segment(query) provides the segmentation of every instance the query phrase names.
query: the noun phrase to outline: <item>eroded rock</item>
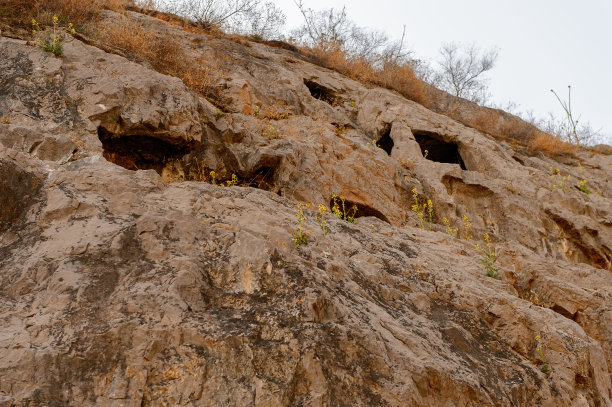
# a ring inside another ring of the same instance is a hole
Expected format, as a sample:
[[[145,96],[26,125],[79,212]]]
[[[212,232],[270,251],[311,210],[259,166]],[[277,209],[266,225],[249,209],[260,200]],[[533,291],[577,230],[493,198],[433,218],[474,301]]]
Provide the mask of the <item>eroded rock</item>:
[[[191,92],[178,80],[73,40],[67,42],[65,57],[59,60],[22,41],[0,37],[0,116],[10,116],[10,124],[0,124],[0,202],[5,209],[0,219],[0,405],[198,405],[515,406],[612,406],[612,312],[610,174],[612,158],[584,151],[562,162],[528,154],[383,89],[372,89],[305,61],[295,52],[254,43],[247,46],[217,36],[194,42],[192,34],[150,17],[128,13],[164,35],[174,35],[190,54],[201,52],[205,61],[211,47],[226,52],[232,68],[224,82],[225,113]],[[445,233],[442,216],[459,226],[463,214],[470,219],[474,239],[488,231],[499,248],[500,281],[485,276],[475,243]],[[322,231],[316,204],[329,204],[334,193],[358,208],[355,224],[327,215],[326,233]],[[414,186],[421,203],[433,200],[432,230],[421,230],[412,210]],[[308,244],[294,247],[296,201],[311,201],[315,206],[304,211]],[[557,180],[549,167],[588,181],[595,193],[586,195],[572,184],[565,190],[552,187]],[[215,171],[217,185],[237,175],[238,187],[213,186],[210,171]],[[538,335],[546,360],[538,354]]]

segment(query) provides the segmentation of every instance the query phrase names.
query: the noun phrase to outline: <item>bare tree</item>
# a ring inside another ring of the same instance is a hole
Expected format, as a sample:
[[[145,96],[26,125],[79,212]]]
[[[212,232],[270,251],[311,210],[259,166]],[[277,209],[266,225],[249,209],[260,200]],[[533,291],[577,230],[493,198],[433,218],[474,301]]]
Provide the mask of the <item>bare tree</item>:
[[[277,8],[272,1],[263,2],[263,0],[131,0],[154,5],[151,8],[176,14],[193,21],[205,29],[218,28],[228,32],[251,36],[265,40],[280,37],[286,18],[281,9]]]
[[[456,43],[448,43],[441,46],[439,64],[441,69],[438,73],[436,80],[439,87],[456,96],[465,98],[481,104],[485,103],[488,97],[486,80],[482,78],[482,74],[492,69],[498,56],[498,51],[495,49],[490,49],[482,52],[476,45],[472,44],[464,47]]]
[[[389,42],[388,36],[383,31],[375,30],[370,30],[355,26],[352,26],[347,37],[342,44],[345,51],[351,55],[357,56],[366,59],[373,63],[377,62],[382,56],[381,51]]]
[[[281,37],[281,32],[285,24],[286,17],[282,10],[276,7],[274,3],[270,1],[258,5],[246,12],[235,15],[229,19],[226,25],[228,30],[237,33],[250,36],[256,39],[267,40]]]
[[[397,41],[389,42],[385,45],[380,54],[380,62],[379,64],[382,69],[390,68],[394,66],[401,66],[407,64],[413,65],[414,58],[411,50],[406,49],[405,44],[406,26],[404,24],[401,38]]]
[[[565,113],[564,119],[558,119],[551,114],[547,126],[550,133],[554,134],[563,139],[577,145],[587,145],[602,137],[599,131],[593,129],[590,123],[578,123],[581,116],[575,117],[572,111],[571,98],[571,85],[568,85],[568,97],[567,101],[561,99],[557,93],[552,88],[551,91],[560,103]]]
[[[340,11],[333,8],[321,11],[314,11],[313,9],[304,7],[303,0],[294,0],[304,19],[304,25],[293,31],[293,35],[297,41],[315,47],[320,47],[325,49],[343,47],[349,38],[351,32],[354,28],[354,24],[349,20],[346,11],[346,5]]]
[[[205,29],[220,28],[227,24],[232,18],[252,12],[261,2],[261,0],[186,0],[176,6],[176,12],[191,19]]]
[[[294,0],[304,19],[303,25],[297,29],[292,31],[293,38],[299,43],[325,50],[338,49],[343,51],[352,58],[364,60],[373,65],[381,68],[391,63],[400,64],[408,61],[410,54],[404,47],[405,25],[401,41],[391,42],[385,32],[378,30],[373,30],[358,26],[351,21],[346,12],[346,6],[339,10],[332,8],[326,10],[318,11],[305,7],[302,0]]]

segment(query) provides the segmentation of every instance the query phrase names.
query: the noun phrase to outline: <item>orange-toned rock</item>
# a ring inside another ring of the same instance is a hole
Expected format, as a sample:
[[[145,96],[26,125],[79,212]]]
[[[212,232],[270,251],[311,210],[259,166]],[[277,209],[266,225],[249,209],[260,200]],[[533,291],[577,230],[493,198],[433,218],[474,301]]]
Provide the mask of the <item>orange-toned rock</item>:
[[[181,81],[75,40],[66,43],[62,60],[18,40],[0,37],[0,117],[10,116],[10,123],[0,123],[0,317],[0,405],[137,406],[141,405],[254,406],[612,406],[612,199],[612,157],[587,151],[558,160],[522,151],[383,89],[373,89],[310,63],[294,52],[252,43],[245,45],[220,37],[191,42],[194,35],[151,17],[127,13],[127,17],[146,20],[152,30],[175,35],[188,54],[224,52],[231,68],[221,81],[223,109],[189,91]],[[480,252],[473,245],[487,232],[497,248],[500,280],[486,277]],[[348,207],[358,207],[354,224],[326,212],[323,229],[317,204],[331,205],[333,193],[343,196]],[[425,208],[423,230],[413,209],[415,187],[420,207],[432,200],[432,223]],[[310,202],[301,225],[296,218],[297,202]],[[300,226],[308,242],[295,248],[293,239]],[[585,178],[593,193],[582,193],[576,183]],[[459,238],[468,234],[462,216],[469,218],[472,240]],[[448,234],[443,217],[459,232]]]

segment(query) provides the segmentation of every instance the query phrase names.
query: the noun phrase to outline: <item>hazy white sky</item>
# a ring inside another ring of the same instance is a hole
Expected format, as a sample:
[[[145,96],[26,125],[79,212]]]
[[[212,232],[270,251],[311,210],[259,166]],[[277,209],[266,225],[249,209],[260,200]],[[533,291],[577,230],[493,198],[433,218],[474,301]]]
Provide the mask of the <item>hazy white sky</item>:
[[[608,143],[612,145],[612,0],[513,0],[509,1],[469,0],[350,0],[342,1],[304,0],[305,5],[317,10],[346,5],[349,17],[361,26],[383,29],[392,37],[399,38],[406,23],[406,43],[417,58],[435,61],[441,43],[453,41],[467,43],[474,42],[484,48],[496,46],[500,51],[496,66],[490,73],[490,89],[495,103],[504,105],[510,100],[520,105],[519,110],[532,110],[537,117],[546,117],[550,111],[561,117],[562,111],[549,89],[554,88],[562,97],[567,97],[567,85],[572,85],[572,104],[574,112],[597,128],[602,128]],[[303,21],[293,0],[273,0],[287,14],[287,27],[297,27]]]

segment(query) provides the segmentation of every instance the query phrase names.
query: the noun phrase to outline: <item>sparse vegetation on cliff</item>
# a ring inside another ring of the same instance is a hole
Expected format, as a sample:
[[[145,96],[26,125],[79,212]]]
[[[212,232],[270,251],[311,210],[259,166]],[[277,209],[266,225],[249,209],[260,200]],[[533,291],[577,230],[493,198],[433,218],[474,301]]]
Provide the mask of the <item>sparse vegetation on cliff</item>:
[[[498,256],[498,248],[493,245],[490,237],[488,233],[484,233],[483,237],[485,242],[484,246],[482,246],[478,243],[475,245],[476,249],[480,252],[481,260],[483,264],[485,271],[486,276],[496,279],[501,279],[498,273],[499,269],[496,265],[497,260]]]
[[[511,142],[499,142],[483,132],[414,103],[395,92],[361,83],[311,63],[306,51],[284,42],[258,44],[155,11],[100,10],[97,24],[84,24],[64,46],[65,54],[59,59],[37,47],[29,22],[18,31],[0,11],[0,124],[0,162],[0,313],[4,325],[0,340],[0,400],[11,405],[113,405],[253,405],[398,405],[430,407],[453,404],[482,406],[609,404],[612,345],[606,311],[610,308],[611,232],[606,213],[612,194],[610,157],[582,149],[573,157],[548,158]],[[186,86],[183,67],[194,61],[222,70],[211,84],[219,99]],[[162,39],[179,49],[156,58]],[[569,173],[567,194],[551,188]],[[458,108],[464,118],[481,111]],[[157,72],[161,63],[175,78]],[[440,92],[438,101],[458,99]],[[508,118],[491,108],[492,117]],[[587,196],[581,184],[597,193]]]
[[[541,366],[540,365],[540,370],[544,373],[548,374],[550,372],[550,368],[547,362],[546,358],[544,354],[544,345],[540,334],[537,334],[535,340],[536,338],[536,351],[540,360]]]
[[[63,53],[63,45],[66,38],[66,34],[75,34],[75,30],[72,24],[69,21],[65,27],[60,25],[58,16],[54,15],[52,19],[52,27],[42,31],[38,23],[34,18],[32,21],[32,31],[39,45],[44,51],[52,53],[57,57],[61,56]]]
[[[332,199],[331,211],[334,215],[340,219],[351,223],[355,223],[355,217],[358,210],[356,204],[348,208],[344,196],[340,195],[332,194],[331,201]]]
[[[405,48],[404,37],[399,41],[390,41],[384,33],[356,26],[349,18],[346,9],[314,11],[300,1],[298,5],[304,17],[304,25],[293,32],[295,42],[303,47],[299,50],[317,63],[360,81],[395,90],[406,97],[434,110],[464,122],[494,136],[534,151],[552,155],[572,154],[577,150],[573,144],[563,142],[563,137],[550,122],[545,127],[552,135],[513,116],[503,119],[492,109],[484,107],[478,109],[478,113],[466,117],[460,113],[459,106],[423,80],[422,76],[438,87],[447,82],[452,92],[460,96],[483,94],[483,83],[478,76],[493,66],[497,52],[491,50],[480,55],[475,46],[466,48],[469,58],[457,58],[458,45],[443,47],[448,74],[422,75],[422,67]],[[214,0],[190,0],[178,3],[162,1],[124,0],[81,2],[74,0],[50,0],[44,4],[31,0],[0,0],[0,10],[5,10],[9,20],[24,23],[33,18],[45,25],[52,25],[51,13],[74,22],[77,31],[104,43],[131,58],[148,61],[160,72],[179,77],[191,88],[200,94],[218,103],[218,80],[223,74],[221,65],[211,60],[205,61],[183,54],[170,37],[157,38],[146,28],[130,20],[103,27],[96,25],[99,10],[105,8],[117,11],[148,8],[171,12],[196,21],[200,29],[206,32],[225,30],[233,35],[244,35],[258,41],[279,38],[285,15],[271,3],[258,0],[235,0],[225,3]],[[197,30],[183,19],[167,14],[152,12],[156,16],[183,26],[188,30]],[[585,143],[584,127],[571,126],[573,137],[565,137],[576,143]],[[578,124],[569,113],[571,123]],[[543,122],[533,122],[538,126],[544,126]]]
[[[308,243],[310,234],[313,231],[309,229],[308,230],[306,224],[307,218],[304,213],[304,208],[308,209],[311,206],[308,204],[304,204],[298,201],[297,206],[297,210],[295,214],[297,225],[296,229],[294,232],[292,240],[294,243],[295,248],[297,248]]]

